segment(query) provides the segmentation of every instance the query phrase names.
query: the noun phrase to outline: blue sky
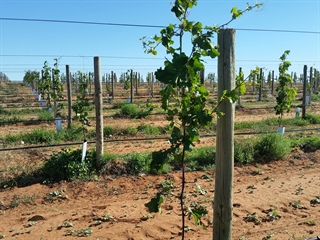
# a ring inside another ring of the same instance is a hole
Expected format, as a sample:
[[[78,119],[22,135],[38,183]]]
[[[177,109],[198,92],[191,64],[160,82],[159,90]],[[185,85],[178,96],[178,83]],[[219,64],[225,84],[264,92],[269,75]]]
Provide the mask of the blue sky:
[[[147,72],[152,72],[162,65],[165,56],[163,50],[159,49],[159,55],[155,57],[144,53],[140,39],[143,35],[148,37],[158,33],[162,28],[125,27],[101,25],[0,20],[0,70],[12,80],[22,80],[25,72],[30,69],[41,71],[44,61],[48,61],[53,68],[54,58],[60,57],[60,70],[64,73],[66,64],[70,65],[71,72],[75,72],[79,70],[85,72],[93,71],[93,56],[101,56],[102,73],[109,73],[113,71],[119,74],[129,69],[139,72],[145,76]],[[228,27],[236,29],[236,69],[242,67],[246,76],[256,66],[265,68],[265,71],[274,70],[277,76],[278,72],[279,57],[286,49],[291,51],[288,60],[292,62],[291,71],[301,74],[304,65],[311,66],[320,69],[320,0],[265,0],[262,8],[245,13],[241,18],[234,21]],[[127,24],[166,26],[170,23],[178,23],[170,11],[172,0],[68,0],[0,0],[0,18],[38,19]],[[233,6],[244,9],[247,2],[254,5],[255,1],[245,0],[199,0],[197,6],[190,10],[189,19],[201,22],[205,25],[220,25],[230,20],[231,16],[230,11]],[[217,72],[217,59],[206,59],[206,75],[210,72]],[[316,33],[297,33],[243,30],[246,29],[308,31]],[[184,48],[188,51],[188,43]]]

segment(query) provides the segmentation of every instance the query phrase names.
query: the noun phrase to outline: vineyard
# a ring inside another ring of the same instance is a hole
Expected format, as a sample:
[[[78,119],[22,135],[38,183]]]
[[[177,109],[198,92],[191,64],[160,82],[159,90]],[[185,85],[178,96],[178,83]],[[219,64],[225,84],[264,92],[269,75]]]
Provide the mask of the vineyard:
[[[75,239],[82,237],[97,239],[213,239],[217,240],[246,239],[314,239],[319,218],[320,193],[314,192],[318,185],[317,168],[318,150],[320,146],[318,132],[320,123],[319,110],[319,71],[311,66],[309,73],[306,64],[300,76],[290,71],[289,50],[284,50],[279,59],[278,72],[270,71],[265,75],[266,68],[256,67],[245,74],[240,67],[237,74],[235,68],[236,30],[228,27],[230,23],[241,17],[244,13],[261,8],[263,3],[247,4],[243,10],[233,6],[229,20],[218,26],[207,26],[188,18],[190,9],[197,5],[197,1],[180,1],[173,3],[171,10],[178,22],[162,28],[158,34],[139,37],[144,53],[156,56],[164,50],[166,55],[161,66],[144,78],[132,69],[118,75],[113,72],[102,75],[100,57],[93,57],[93,72],[71,72],[68,64],[63,72],[57,57],[52,67],[46,60],[41,71],[26,71],[22,83],[12,83],[7,79],[1,82],[2,100],[0,125],[5,129],[1,135],[0,184],[2,198],[0,211],[5,223],[0,230],[0,238],[12,237],[16,239],[39,238]],[[208,59],[217,58],[217,76],[211,72],[205,77],[205,64]]]
[[[156,81],[135,83],[135,89],[126,88],[122,83],[114,83],[113,87],[108,82],[102,83],[103,109],[104,166],[98,175],[91,176],[89,182],[86,178],[74,180],[46,178],[38,172],[50,158],[68,157],[68,151],[80,155],[84,138],[88,143],[88,159],[95,146],[96,135],[95,130],[96,119],[95,110],[94,85],[87,81],[86,91],[81,92],[80,81],[72,84],[72,102],[76,103],[80,96],[86,103],[84,119],[89,123],[85,124],[72,109],[72,118],[69,117],[67,84],[62,85],[59,99],[53,105],[44,104],[35,88],[28,83],[8,82],[1,82],[0,89],[0,152],[0,216],[1,220],[0,237],[6,239],[77,239],[82,236],[91,239],[180,239],[180,226],[179,205],[174,195],[178,193],[181,186],[180,173],[173,159],[157,174],[147,165],[154,154],[169,148],[170,126],[162,109],[159,91],[165,87]],[[305,117],[302,119],[303,97],[303,83],[296,82],[297,94],[289,113],[285,113],[282,121],[286,128],[284,136],[277,134],[281,139],[273,139],[278,145],[289,141],[290,150],[280,159],[271,155],[252,153],[258,149],[254,142],[258,142],[271,132],[277,132],[279,124],[274,107],[276,103],[276,93],[266,81],[258,94],[256,86],[246,84],[247,91],[238,102],[235,115],[235,171],[233,213],[233,239],[304,239],[318,235],[320,193],[319,189],[318,162],[320,145],[318,140],[320,101],[316,92],[311,94],[311,101],[305,109]],[[210,124],[200,130],[201,138],[195,145],[196,155],[188,155],[186,178],[186,199],[192,203],[201,203],[207,207],[209,214],[202,220],[207,230],[195,225],[192,219],[187,220],[186,239],[212,239],[212,205],[214,186],[214,160],[216,128],[216,117]],[[144,205],[167,183],[172,184],[172,193],[162,205],[162,213],[151,213]],[[210,92],[209,102],[212,106],[218,102],[215,82],[204,81],[205,86]],[[57,117],[61,117],[62,129],[57,129]],[[53,106],[60,106],[57,112]],[[73,121],[69,129],[69,119]],[[274,82],[274,90],[278,82]]]

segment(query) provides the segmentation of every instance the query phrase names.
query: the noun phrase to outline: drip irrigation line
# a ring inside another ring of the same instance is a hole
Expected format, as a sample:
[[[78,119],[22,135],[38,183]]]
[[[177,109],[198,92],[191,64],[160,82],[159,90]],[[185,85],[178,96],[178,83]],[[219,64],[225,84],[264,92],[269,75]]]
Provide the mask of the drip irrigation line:
[[[56,147],[65,146],[80,145],[84,142],[74,142],[72,143],[57,144],[41,145],[33,146],[29,146],[14,148],[6,148],[0,149],[0,152],[5,151],[23,150],[30,149],[45,148]],[[141,141],[160,140],[166,140],[169,138],[167,137],[154,137],[150,138],[136,138],[118,139],[106,140],[102,141],[105,143],[112,142],[117,142],[136,141]],[[87,144],[94,144],[97,142],[93,141],[87,141]]]
[[[56,147],[65,146],[80,145],[84,142],[72,142],[74,143],[54,144],[44,145],[30,146],[14,148],[4,148],[0,149],[0,152],[7,151],[23,150],[30,149],[45,148]],[[167,140],[170,138],[168,137],[152,137],[148,138],[136,138],[116,139],[105,140],[102,142],[106,143],[113,142],[121,142],[136,141]],[[234,133],[234,135],[255,135],[271,133],[270,131],[260,131],[258,132],[242,132]],[[286,130],[286,134],[288,132],[292,132],[313,131],[319,131],[320,129],[320,128],[307,128],[303,129],[296,129]],[[201,138],[207,138],[216,137],[216,134],[204,134],[199,137]],[[97,143],[94,141],[87,141],[87,144],[92,144]]]

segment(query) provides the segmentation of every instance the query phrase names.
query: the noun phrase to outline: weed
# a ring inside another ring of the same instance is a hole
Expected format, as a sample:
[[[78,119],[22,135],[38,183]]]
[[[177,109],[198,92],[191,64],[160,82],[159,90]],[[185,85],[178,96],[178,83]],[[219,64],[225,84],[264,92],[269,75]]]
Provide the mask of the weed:
[[[151,161],[151,157],[150,154],[144,153],[145,154],[139,153],[131,153],[133,154],[128,154],[123,157],[123,159],[126,163],[126,165],[127,173],[131,175],[136,175],[140,173],[145,173],[149,171],[149,166]]]
[[[36,225],[38,223],[35,221],[29,221],[28,224],[29,227]]]
[[[256,212],[252,213],[248,213],[244,218],[245,221],[248,222],[252,222],[257,225],[261,223],[261,221],[259,217],[257,216]]]
[[[268,218],[264,220],[269,221],[277,220],[281,218],[281,216],[274,206],[271,206],[270,209],[262,211],[265,213],[266,213]]]
[[[65,194],[65,190],[63,189],[59,191],[60,190],[57,190],[49,193],[46,195],[46,199],[51,202],[52,202],[58,199],[68,199],[68,196]]]
[[[315,226],[316,224],[317,223],[313,220],[307,220],[309,221],[304,221],[304,225],[305,224],[309,226]]]
[[[206,173],[202,175],[201,178],[202,179],[206,179],[208,181],[213,181],[213,179],[211,175],[207,173]]]
[[[38,115],[38,120],[43,121],[50,121],[54,119],[53,114],[54,113],[50,112],[46,109],[42,110]]]
[[[113,131],[112,127],[108,126],[105,126],[103,129],[103,135],[107,137],[112,136],[114,133],[114,129]]]
[[[68,228],[73,227],[73,223],[69,221],[66,221],[62,223],[60,227],[61,228]]]
[[[237,163],[244,164],[248,164],[254,161],[254,142],[252,139],[246,138],[247,139],[243,139],[240,141],[236,141],[234,145],[234,161]]]
[[[143,124],[143,125],[138,126],[138,131],[144,133],[148,135],[159,135],[160,131],[160,129],[158,127],[150,125]]]
[[[264,173],[262,169],[258,168],[258,169],[252,171],[251,174],[255,176],[256,175],[262,175]]]
[[[305,119],[306,120],[311,124],[320,124],[320,116],[318,115],[316,115],[306,114]]]
[[[268,236],[263,237],[262,240],[266,240],[271,239],[272,236],[274,236],[274,233],[272,232],[270,232],[266,235]]]
[[[255,151],[255,155],[256,157],[265,161],[270,161],[280,159],[289,154],[291,150],[290,145],[290,141],[285,138],[280,134],[276,133],[268,133],[259,138],[255,146],[254,147]]]
[[[148,108],[146,109],[141,109],[135,104],[128,104],[122,105],[120,114],[124,116],[126,116],[132,118],[144,118],[150,115],[153,109],[153,107],[149,104],[147,103],[146,107]]]
[[[239,240],[246,240],[248,239],[244,236],[240,236]]]
[[[68,236],[84,237],[90,236],[91,235],[93,231],[92,232],[91,228],[85,228],[87,229],[72,230],[68,230],[66,234]]]
[[[310,204],[316,205],[314,204],[320,204],[320,196],[316,196],[314,199],[310,200]]]
[[[296,195],[300,195],[302,193],[303,189],[301,185],[302,184],[298,184],[298,185],[295,192]]]
[[[301,204],[300,200],[296,201],[289,202],[291,203],[289,205],[296,209],[304,209],[306,208],[302,205]]]
[[[81,161],[82,151],[80,150],[64,150],[60,152],[52,154],[50,158],[46,160],[42,169],[44,177],[52,181],[68,180],[77,179],[87,180],[93,178],[95,175],[95,166],[94,161],[95,151],[88,151],[84,161]]]

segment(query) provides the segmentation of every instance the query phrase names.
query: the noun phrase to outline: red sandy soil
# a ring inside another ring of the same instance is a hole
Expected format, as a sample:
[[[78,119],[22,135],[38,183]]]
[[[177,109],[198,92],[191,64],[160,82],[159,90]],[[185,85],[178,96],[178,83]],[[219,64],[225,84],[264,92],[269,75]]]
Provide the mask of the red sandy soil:
[[[177,196],[180,192],[181,182],[181,172],[175,172],[170,174],[157,176],[150,176],[142,175],[137,177],[125,176],[118,178],[107,176],[91,182],[63,182],[51,185],[36,184],[26,187],[7,189],[0,191],[0,238],[5,235],[5,239],[78,239],[82,237],[86,228],[91,230],[87,239],[113,239],[117,240],[162,239],[181,239],[181,218],[178,198],[173,197],[165,201],[162,207],[162,213],[149,213],[144,205],[157,193],[157,185],[166,179],[172,180],[177,188],[173,191]],[[320,195],[319,152],[304,153],[297,150],[285,159],[268,164],[256,166],[235,166],[233,210],[233,239],[245,239],[249,240],[266,239],[303,239],[319,235],[320,213],[320,204],[311,204],[310,201]],[[189,203],[198,202],[208,207],[209,215],[202,220],[209,227],[206,231],[195,225],[192,219],[185,222],[191,229],[186,232],[186,239],[212,239],[212,229],[213,214],[212,203],[214,196],[214,172],[191,172],[186,174],[186,192]],[[267,215],[272,207],[282,216],[278,219],[273,219]],[[203,195],[196,190],[195,180],[207,193]],[[258,222],[251,222],[246,218],[250,214],[256,214]],[[205,174],[212,176],[213,180],[202,179]],[[61,195],[53,197],[55,191]]]
[[[17,187],[0,190],[0,239],[42,240],[75,239],[81,238],[107,240],[181,239],[181,221],[179,200],[175,197],[166,200],[162,207],[162,213],[150,213],[144,205],[156,194],[158,185],[164,180],[168,179],[173,181],[176,187],[174,194],[178,196],[181,190],[181,172],[174,172],[169,174],[157,176],[124,176],[117,178],[110,176],[101,176],[98,180],[90,182],[63,182],[51,185],[33,184],[26,187]],[[233,235],[232,239],[239,240],[273,239],[278,240],[302,240],[320,235],[320,205],[312,202],[320,193],[320,183],[319,166],[320,152],[305,153],[296,149],[292,154],[284,159],[267,164],[254,166],[235,166],[233,201]],[[203,220],[208,227],[207,231],[197,226],[192,219],[185,221],[190,230],[186,232],[186,239],[195,240],[205,240],[212,239],[213,229],[214,171],[192,172],[186,174],[186,197],[188,203],[197,202],[207,207],[209,214]],[[16,166],[28,167],[38,163],[51,154],[52,148],[44,149],[30,149],[22,151],[0,152],[0,173],[4,180],[7,167],[12,174]],[[166,141],[151,141],[139,142],[130,141],[126,142],[106,143],[105,152],[121,154],[131,152],[142,152],[159,150],[170,146]],[[157,119],[145,120],[129,120],[105,119],[105,125],[125,127],[144,124],[168,125],[163,116]],[[236,112],[236,121],[253,121],[275,116],[274,112],[258,110],[249,113],[243,110]],[[29,131],[35,126],[25,126],[20,124],[0,128],[0,135],[13,134],[23,131]],[[196,145],[215,145],[215,140],[211,138],[204,138]],[[44,123],[36,126],[48,129],[55,129],[54,123]],[[280,215],[278,219],[272,218],[269,214],[272,208]],[[205,190],[206,194],[202,195],[197,189],[195,181]],[[249,216],[255,216],[256,222],[250,221]],[[211,176],[211,180],[203,178],[204,175]],[[285,117],[294,118],[293,112]]]

